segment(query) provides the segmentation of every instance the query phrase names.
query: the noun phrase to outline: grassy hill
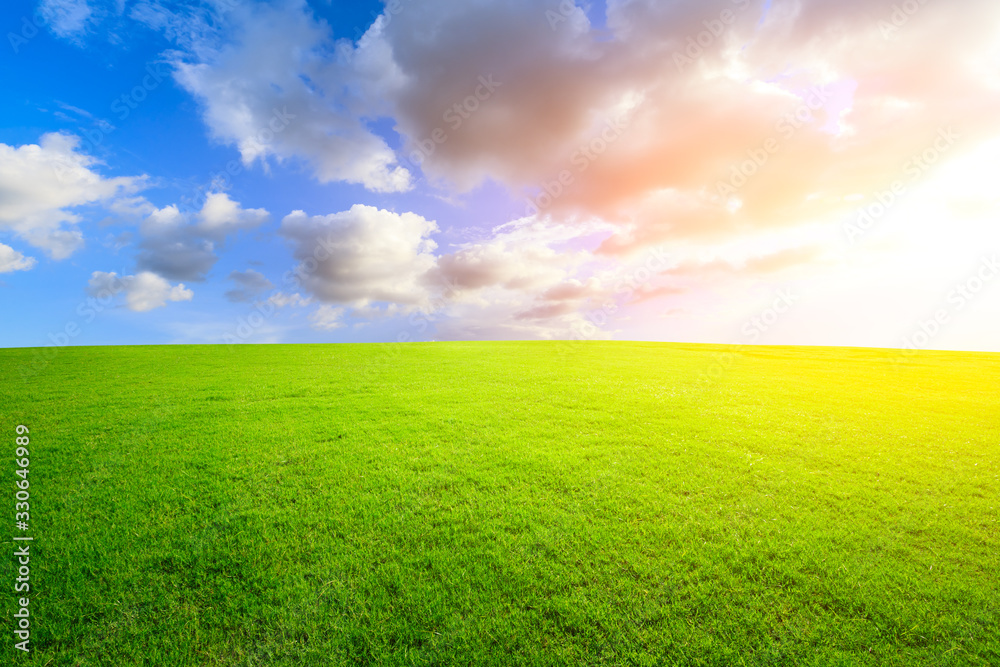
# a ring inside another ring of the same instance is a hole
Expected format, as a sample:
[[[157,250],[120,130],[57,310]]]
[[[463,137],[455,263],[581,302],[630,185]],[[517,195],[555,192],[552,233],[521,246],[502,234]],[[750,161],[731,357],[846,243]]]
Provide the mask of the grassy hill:
[[[8,439],[4,466],[7,550],[13,549],[14,426],[23,423],[31,429],[32,654],[15,656],[9,631],[2,655],[30,665],[447,665],[1000,665],[1000,355],[806,348],[736,348],[667,344],[534,342],[302,346],[198,346],[62,348],[41,364],[36,350],[0,349],[0,426]],[[15,560],[2,558],[4,628],[13,628]]]

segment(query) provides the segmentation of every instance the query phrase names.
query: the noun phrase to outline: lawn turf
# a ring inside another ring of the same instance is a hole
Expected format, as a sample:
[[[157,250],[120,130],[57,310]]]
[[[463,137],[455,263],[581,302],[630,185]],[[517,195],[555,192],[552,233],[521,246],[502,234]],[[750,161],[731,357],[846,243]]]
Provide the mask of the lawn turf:
[[[2,558],[4,644],[0,663],[32,665],[863,665],[1000,665],[1000,355],[823,348],[735,347],[616,342],[503,342],[384,345],[62,347],[41,363],[38,349],[0,349],[0,428],[6,435],[7,551],[13,551],[14,425],[30,427],[32,642],[28,656],[13,650],[15,559]]]

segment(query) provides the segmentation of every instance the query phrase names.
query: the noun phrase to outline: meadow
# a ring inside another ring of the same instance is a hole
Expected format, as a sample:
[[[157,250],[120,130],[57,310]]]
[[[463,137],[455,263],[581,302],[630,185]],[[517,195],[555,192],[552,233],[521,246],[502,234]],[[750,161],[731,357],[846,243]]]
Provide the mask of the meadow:
[[[617,342],[494,342],[381,345],[63,347],[44,365],[32,365],[32,349],[0,349],[0,414],[4,436],[5,552],[13,549],[14,427],[23,423],[31,430],[32,653],[13,650],[16,562],[9,554],[0,565],[5,665],[701,665],[709,666],[1000,665],[1000,354],[921,352],[902,359],[892,350],[711,346]]]

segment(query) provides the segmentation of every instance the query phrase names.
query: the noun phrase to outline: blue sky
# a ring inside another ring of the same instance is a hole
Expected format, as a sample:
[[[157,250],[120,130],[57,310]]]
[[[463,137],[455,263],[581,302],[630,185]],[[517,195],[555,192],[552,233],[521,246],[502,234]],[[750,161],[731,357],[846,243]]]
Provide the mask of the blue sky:
[[[993,287],[999,199],[989,176],[1000,161],[1000,13],[992,2],[969,0],[903,14],[857,2],[719,0],[715,2],[492,2],[463,5],[436,0],[356,3],[230,0],[183,4],[150,0],[47,0],[8,3],[2,11],[0,153],[0,346],[196,343],[338,342],[503,338],[609,338],[728,343],[814,344],[1000,350],[1000,290]],[[940,44],[930,70],[923,44]]]

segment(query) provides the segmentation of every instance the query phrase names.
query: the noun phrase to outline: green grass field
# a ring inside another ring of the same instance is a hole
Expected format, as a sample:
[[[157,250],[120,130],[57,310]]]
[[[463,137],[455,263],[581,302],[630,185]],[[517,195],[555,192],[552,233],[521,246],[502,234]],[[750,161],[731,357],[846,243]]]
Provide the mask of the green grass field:
[[[34,350],[0,350],[0,408],[5,436],[6,551],[13,551],[14,425],[31,429],[32,653],[13,650],[15,560],[3,557],[4,664],[57,665],[900,665],[1000,665],[1000,355],[924,352],[899,363],[891,351],[820,348],[742,348],[661,344],[536,342],[384,345],[64,348],[45,365],[32,365]]]

